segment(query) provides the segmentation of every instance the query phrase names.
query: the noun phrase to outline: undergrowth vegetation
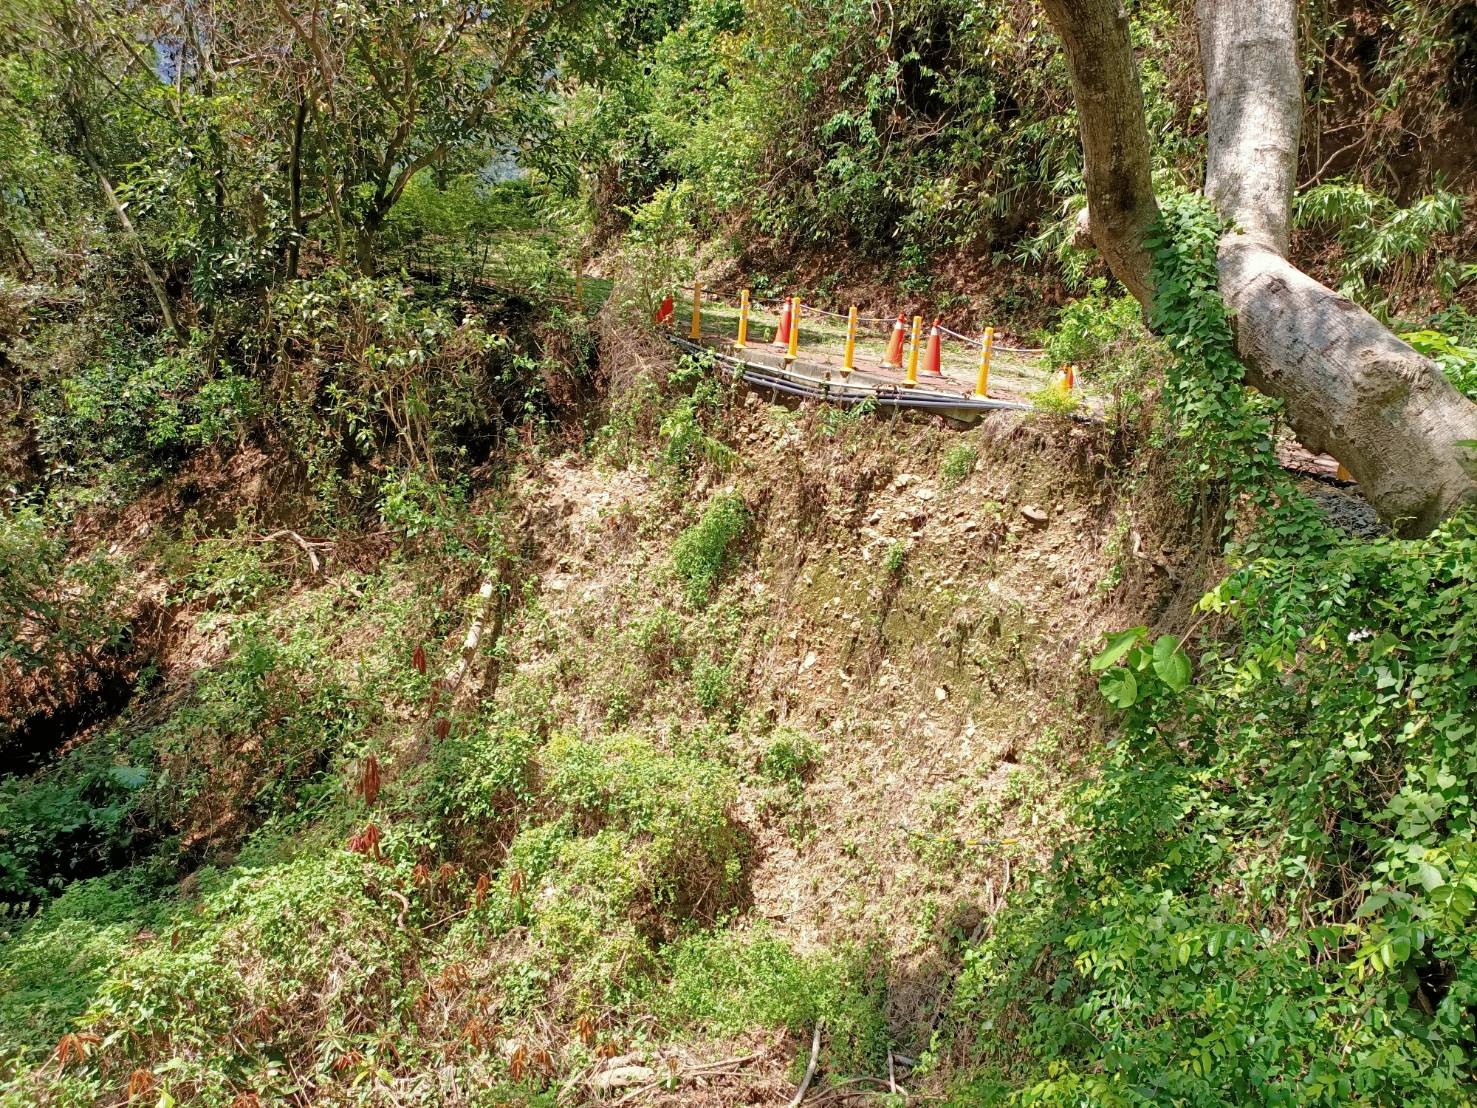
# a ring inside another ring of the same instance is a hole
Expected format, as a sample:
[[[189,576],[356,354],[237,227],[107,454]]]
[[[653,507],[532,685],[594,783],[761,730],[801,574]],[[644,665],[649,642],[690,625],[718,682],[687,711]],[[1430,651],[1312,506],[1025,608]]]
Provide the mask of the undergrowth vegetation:
[[[1477,620],[1469,598],[1477,575],[1477,523],[1461,514],[1425,539],[1361,539],[1336,531],[1276,466],[1269,434],[1276,411],[1266,399],[1245,393],[1213,277],[1217,223],[1202,202],[1169,205],[1155,252],[1158,325],[1175,340],[1166,411],[1179,433],[1186,486],[1212,480],[1226,489],[1228,574],[1202,598],[1190,630],[1150,642],[1143,627],[1113,637],[1095,661],[1104,697],[1122,714],[1119,735],[1076,800],[1077,834],[995,923],[992,936],[969,953],[954,1005],[953,1034],[938,1050],[978,1070],[958,1102],[1272,1104],[1456,1104],[1470,1097],[1477,973],[1472,921],[1477,895],[1471,812],[1477,777],[1471,744],[1477,712]]]
[[[1176,188],[1199,176],[1205,130],[1193,31],[1181,3],[1128,4],[1163,217],[1153,236],[1155,310],[1147,315],[1074,240],[1085,192],[1078,123],[1056,35],[1029,0],[610,0],[576,4],[22,2],[0,12],[0,916],[0,1105],[527,1105],[788,1102],[803,1080],[812,1102],[884,1105],[1457,1105],[1477,1100],[1477,516],[1465,510],[1420,540],[1346,533],[1279,464],[1280,406],[1246,387],[1216,277],[1217,218]],[[1477,22],[1450,0],[1300,10],[1309,100],[1293,250],[1477,397],[1469,135]],[[849,300],[997,323],[1007,390],[1034,340],[1051,369],[1074,367],[1090,396],[1053,386],[967,430],[870,400],[843,409],[745,390],[713,356],[676,355],[651,322],[666,296],[693,283],[839,308]]]

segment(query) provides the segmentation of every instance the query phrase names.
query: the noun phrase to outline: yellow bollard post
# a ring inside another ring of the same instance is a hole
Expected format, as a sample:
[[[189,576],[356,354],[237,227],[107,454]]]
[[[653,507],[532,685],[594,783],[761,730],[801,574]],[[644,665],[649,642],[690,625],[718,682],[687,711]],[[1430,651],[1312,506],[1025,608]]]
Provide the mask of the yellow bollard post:
[[[750,289],[743,289],[741,293],[740,312],[735,349],[741,350],[746,349],[747,338],[748,320],[750,309]]]
[[[791,325],[788,348],[785,359],[787,365],[797,360],[800,332],[802,302],[799,297],[793,297],[792,302]]]
[[[695,341],[701,339],[701,295],[703,287],[701,281],[695,281],[693,287],[693,299],[690,332],[689,337]]]
[[[981,399],[988,399],[988,378],[994,338],[994,327],[986,327],[983,336],[982,348],[976,390],[974,396]]]
[[[912,387],[917,385],[917,375],[919,359],[922,322],[922,317],[915,314],[913,318],[907,374],[905,380],[901,383],[906,387]]]
[[[855,349],[858,327],[858,310],[856,306],[851,306],[849,312],[844,357],[844,362],[841,372],[843,379],[854,370]]]

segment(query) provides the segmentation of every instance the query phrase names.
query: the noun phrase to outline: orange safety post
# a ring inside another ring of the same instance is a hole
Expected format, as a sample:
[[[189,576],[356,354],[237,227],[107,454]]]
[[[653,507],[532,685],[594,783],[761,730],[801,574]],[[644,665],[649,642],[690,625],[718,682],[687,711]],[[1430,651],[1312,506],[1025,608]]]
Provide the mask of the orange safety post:
[[[737,338],[734,345],[736,349],[741,350],[746,349],[747,341],[748,320],[750,308],[750,289],[743,289],[741,293],[740,312],[738,326]]]
[[[941,333],[939,325],[940,321],[937,317],[933,322],[928,336],[926,352],[923,368],[924,372],[942,377],[941,366]]]
[[[908,387],[916,386],[919,360],[922,321],[922,317],[915,315],[913,318],[907,375],[903,384]]]
[[[1064,387],[1066,391],[1071,392],[1075,386],[1075,370],[1076,368],[1074,364],[1069,363],[1065,369]]]
[[[790,298],[786,298],[783,303],[783,307],[780,319],[773,342],[774,347],[788,348],[792,324],[792,302]]]
[[[659,308],[654,317],[655,322],[660,325],[669,325],[673,319],[674,311],[674,302],[673,297],[669,294],[663,300]]]
[[[787,365],[797,360],[802,313],[802,302],[798,296],[792,299],[793,309],[791,316],[791,324],[788,347],[785,357]]]
[[[855,349],[858,327],[858,308],[853,305],[849,310],[843,366],[841,372],[843,379],[855,369]]]
[[[886,354],[881,364],[883,368],[891,368],[896,369],[902,367],[902,358],[905,336],[904,314],[899,314],[893,330]]]
[[[700,281],[694,281],[690,332],[689,338],[696,341],[701,339],[701,298],[703,286]]]
[[[981,356],[976,389],[974,394],[976,398],[987,399],[988,378],[994,338],[994,327],[986,327],[983,336]]]

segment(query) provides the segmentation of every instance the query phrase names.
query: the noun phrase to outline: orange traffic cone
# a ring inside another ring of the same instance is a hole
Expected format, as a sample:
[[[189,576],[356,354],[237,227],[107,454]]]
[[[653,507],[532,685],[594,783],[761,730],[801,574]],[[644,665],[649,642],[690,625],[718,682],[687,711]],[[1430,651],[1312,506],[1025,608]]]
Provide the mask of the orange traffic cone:
[[[789,345],[792,322],[792,299],[786,297],[779,324],[772,345],[787,349]]]
[[[885,368],[901,368],[903,347],[905,340],[905,328],[904,315],[900,313],[895,324],[887,352],[881,364]]]
[[[928,337],[923,368],[923,372],[941,376],[941,340],[940,321],[937,317],[933,322]]]
[[[674,301],[672,295],[667,295],[662,302],[654,318],[657,325],[664,325],[671,323],[674,313]]]
[[[1069,392],[1075,388],[1075,364],[1068,364],[1065,369],[1065,389]]]

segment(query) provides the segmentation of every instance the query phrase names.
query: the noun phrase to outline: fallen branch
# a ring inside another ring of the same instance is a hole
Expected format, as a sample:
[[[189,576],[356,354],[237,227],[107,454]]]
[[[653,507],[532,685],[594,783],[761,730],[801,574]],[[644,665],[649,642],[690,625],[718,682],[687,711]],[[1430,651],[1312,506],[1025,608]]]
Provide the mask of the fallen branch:
[[[458,659],[442,678],[442,689],[449,694],[455,694],[462,681],[482,638],[484,626],[491,612],[495,587],[495,581],[490,578],[483,581],[478,592],[483,604],[468,630]]]
[[[809,1062],[801,1083],[795,1095],[789,1104],[788,1108],[797,1108],[802,1102],[814,1077],[818,1061],[823,1021],[817,1021],[813,1034],[811,1052]]]
[[[332,542],[325,540],[307,540],[293,530],[283,529],[260,537],[257,541],[264,543],[271,542],[281,538],[286,538],[291,540],[302,549],[309,559],[311,571],[315,574],[320,572],[320,564],[315,549],[328,549],[332,547]]]

